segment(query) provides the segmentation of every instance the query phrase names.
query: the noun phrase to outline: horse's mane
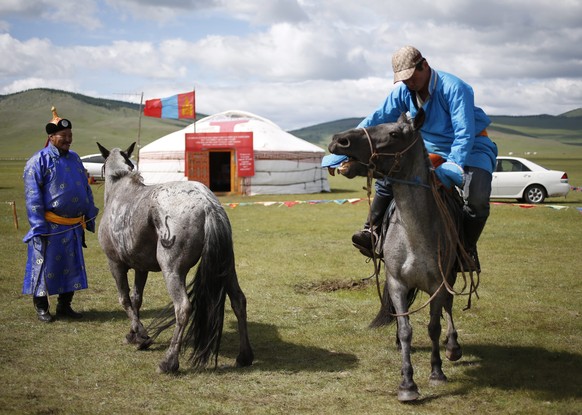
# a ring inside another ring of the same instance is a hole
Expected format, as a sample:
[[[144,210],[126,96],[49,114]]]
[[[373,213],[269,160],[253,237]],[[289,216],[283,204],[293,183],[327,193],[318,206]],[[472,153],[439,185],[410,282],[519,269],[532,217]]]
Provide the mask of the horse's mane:
[[[112,182],[116,182],[125,177],[129,177],[133,184],[143,185],[143,178],[139,172],[140,171],[120,170],[115,170],[109,177]]]

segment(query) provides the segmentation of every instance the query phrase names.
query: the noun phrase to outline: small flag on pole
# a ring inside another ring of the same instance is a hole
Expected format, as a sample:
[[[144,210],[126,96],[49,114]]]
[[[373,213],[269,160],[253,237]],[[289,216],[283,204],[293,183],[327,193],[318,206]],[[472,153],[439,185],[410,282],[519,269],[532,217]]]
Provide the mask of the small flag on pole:
[[[144,108],[144,116],[162,118],[185,119],[195,119],[196,115],[195,108],[195,91],[191,91],[191,92],[179,94],[166,98],[162,98],[146,100]]]

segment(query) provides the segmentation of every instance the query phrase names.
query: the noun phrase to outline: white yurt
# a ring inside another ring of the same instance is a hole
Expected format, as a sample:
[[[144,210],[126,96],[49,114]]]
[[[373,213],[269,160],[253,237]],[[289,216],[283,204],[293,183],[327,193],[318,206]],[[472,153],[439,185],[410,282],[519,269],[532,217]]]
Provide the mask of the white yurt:
[[[271,121],[251,113],[240,111],[227,111],[206,117],[183,129],[167,135],[143,147],[139,154],[139,169],[144,179],[144,183],[149,184],[187,180],[198,180],[208,185],[213,191],[251,195],[264,194],[291,194],[329,192],[330,188],[327,179],[327,170],[321,168],[321,159],[325,154],[324,150],[317,146],[284,131]],[[254,163],[254,169],[251,174],[241,178],[240,167],[236,165],[242,160],[237,153],[241,151],[235,147],[229,149],[227,144],[216,142],[216,146],[207,145],[192,159],[186,149],[186,135],[189,139],[199,133],[244,134],[252,137],[252,149],[250,153]],[[203,170],[200,177],[191,175],[192,166],[187,167],[187,163],[199,163],[195,171]]]

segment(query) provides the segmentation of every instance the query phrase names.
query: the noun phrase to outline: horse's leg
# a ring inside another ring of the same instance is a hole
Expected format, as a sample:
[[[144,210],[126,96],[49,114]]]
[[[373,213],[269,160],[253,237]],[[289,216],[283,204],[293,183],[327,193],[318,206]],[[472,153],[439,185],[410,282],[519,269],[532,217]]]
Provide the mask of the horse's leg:
[[[250,366],[252,363],[254,358],[254,354],[251,347],[248,334],[246,304],[246,298],[238,283],[236,272],[233,272],[227,282],[226,288],[231,304],[231,306],[237,319],[239,336],[240,339],[239,354],[236,359],[236,366]]]
[[[138,312],[133,308],[132,301],[130,297],[130,292],[127,275],[129,269],[125,265],[110,261],[109,262],[110,270],[115,280],[118,292],[118,298],[119,302],[125,311],[130,321],[130,330],[126,337],[126,341],[130,344],[140,343],[136,340],[137,336],[137,333],[145,333],[145,329],[139,319]]]
[[[140,317],[140,310],[142,305],[144,289],[147,281],[148,273],[147,271],[141,271],[135,270],[135,276],[134,287],[131,298],[132,307],[139,321],[141,322]],[[141,325],[140,330],[134,335],[133,343],[137,344],[139,349],[142,350],[146,349],[152,344],[152,340],[149,336],[145,328]]]
[[[398,326],[397,327],[398,337],[401,347],[402,366],[401,368],[402,380],[398,392],[398,401],[410,401],[418,399],[419,395],[418,388],[413,379],[413,368],[410,355],[411,351],[412,335],[412,329],[408,316],[399,316],[397,319]],[[408,289],[401,284],[397,283],[392,283],[389,290],[396,314],[404,314],[408,311],[407,302],[407,297]],[[389,284],[391,279],[389,278]]]
[[[442,360],[440,356],[440,343],[439,341],[442,328],[440,320],[441,318],[444,298],[442,297],[445,295],[451,295],[445,291],[441,291],[432,301],[430,304],[430,319],[428,327],[428,333],[432,343],[431,360],[431,373],[429,377],[429,382],[431,385],[435,385],[446,382],[447,379],[442,370]]]
[[[462,356],[462,349],[460,345],[457,340],[457,332],[454,323],[452,315],[452,308],[454,299],[453,295],[448,295],[446,299],[444,307],[445,313],[445,318],[447,322],[447,331],[445,341],[445,354],[448,360],[453,361],[459,360]]]
[[[158,367],[158,372],[163,373],[174,373],[178,371],[179,367],[179,356],[183,334],[192,313],[192,307],[186,291],[185,283],[186,273],[182,276],[175,270],[180,268],[176,263],[174,268],[170,268],[162,266],[162,271],[168,292],[173,302],[176,322],[172,337],[164,359],[160,363]]]

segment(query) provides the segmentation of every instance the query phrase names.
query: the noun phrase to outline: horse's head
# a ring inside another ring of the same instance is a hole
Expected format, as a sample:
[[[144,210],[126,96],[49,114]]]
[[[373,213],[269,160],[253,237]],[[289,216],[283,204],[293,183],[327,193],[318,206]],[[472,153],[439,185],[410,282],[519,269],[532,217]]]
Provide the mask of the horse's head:
[[[370,169],[374,171],[376,175],[389,175],[399,169],[398,165],[405,154],[420,137],[420,128],[424,120],[424,111],[421,109],[412,121],[407,118],[406,114],[402,114],[397,122],[381,124],[364,129],[360,128],[353,129],[334,135],[328,147],[330,153],[348,156],[349,160],[339,167],[340,173],[350,178],[357,175],[365,177]]]
[[[108,175],[131,172],[134,168],[134,166],[130,159],[135,147],[135,142],[130,145],[124,152],[118,148],[115,148],[110,151],[97,142],[97,145],[105,161],[104,167],[106,175]]]

